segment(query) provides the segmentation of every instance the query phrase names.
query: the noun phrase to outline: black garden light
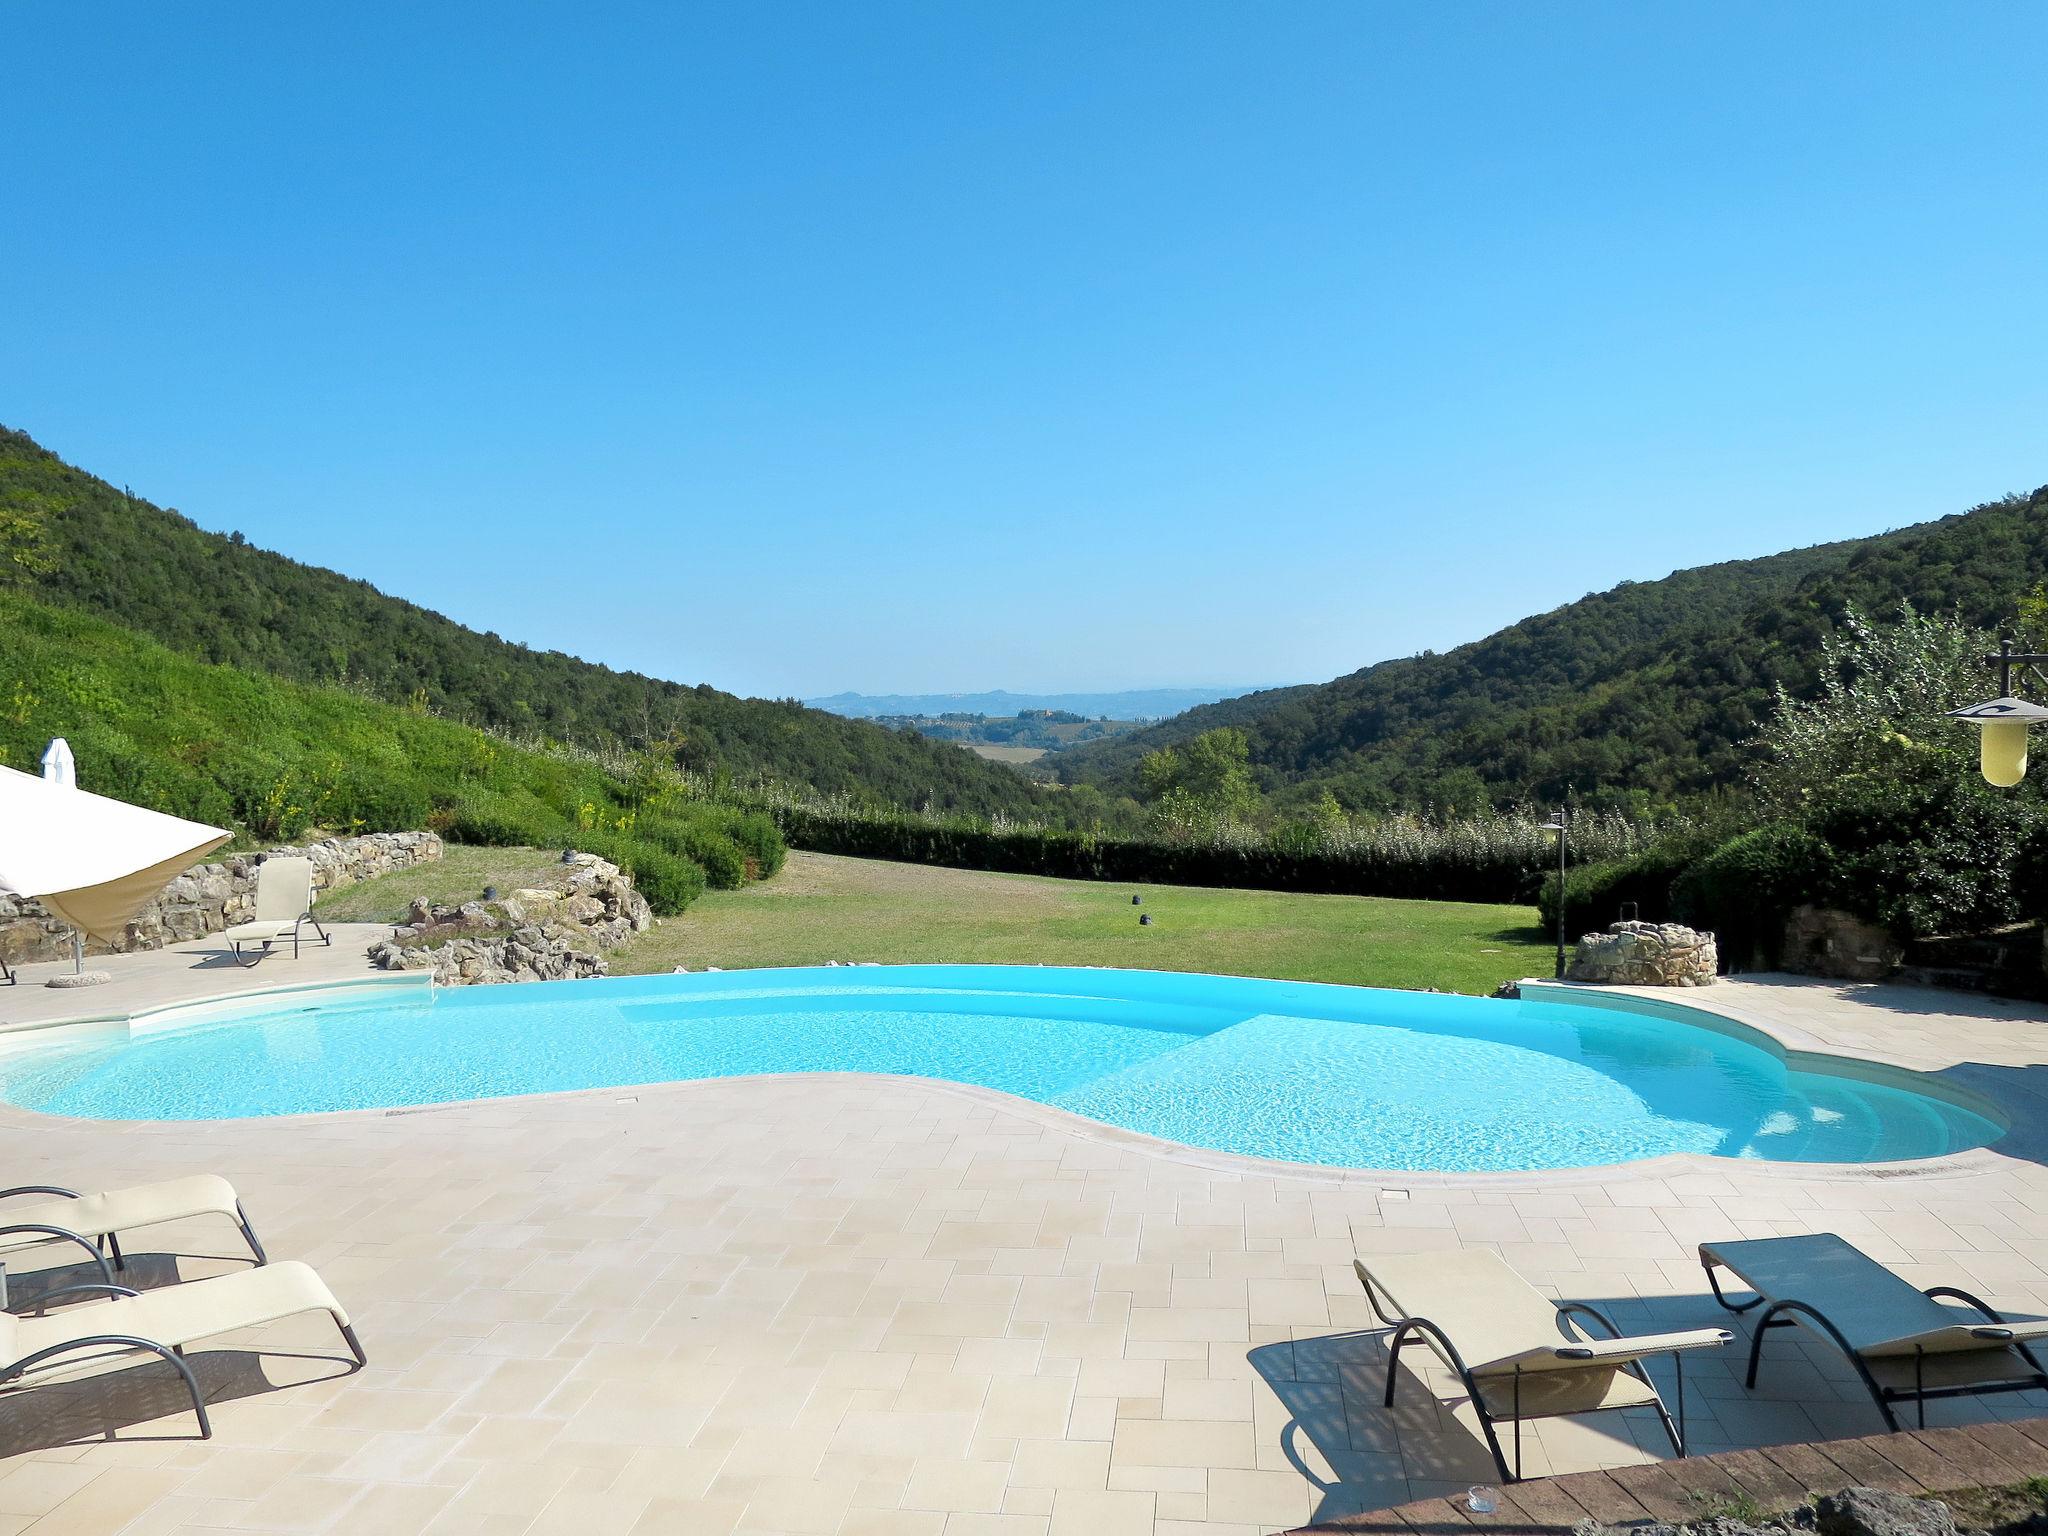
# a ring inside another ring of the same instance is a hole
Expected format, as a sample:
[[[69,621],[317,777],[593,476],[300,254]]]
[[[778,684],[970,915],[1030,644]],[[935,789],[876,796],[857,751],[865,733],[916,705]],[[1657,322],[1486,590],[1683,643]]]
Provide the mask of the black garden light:
[[[1980,771],[1987,782],[1998,787],[2014,787],[2024,778],[2028,764],[2028,731],[2031,726],[2048,720],[2048,708],[2014,697],[2012,673],[2016,665],[2023,674],[2048,661],[2048,654],[2014,652],[2010,641],[2003,641],[1998,652],[1981,658],[1985,664],[1999,667],[1999,698],[1949,712],[1949,716],[1980,728]]]

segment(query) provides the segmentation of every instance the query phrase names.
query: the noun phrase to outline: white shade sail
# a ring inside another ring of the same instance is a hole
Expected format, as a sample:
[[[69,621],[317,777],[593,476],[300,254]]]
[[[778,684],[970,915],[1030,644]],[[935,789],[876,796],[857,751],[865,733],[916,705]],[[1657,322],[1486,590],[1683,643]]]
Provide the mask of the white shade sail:
[[[0,766],[0,889],[36,898],[62,921],[105,941],[117,940],[127,922],[175,876],[230,839],[231,833]]]

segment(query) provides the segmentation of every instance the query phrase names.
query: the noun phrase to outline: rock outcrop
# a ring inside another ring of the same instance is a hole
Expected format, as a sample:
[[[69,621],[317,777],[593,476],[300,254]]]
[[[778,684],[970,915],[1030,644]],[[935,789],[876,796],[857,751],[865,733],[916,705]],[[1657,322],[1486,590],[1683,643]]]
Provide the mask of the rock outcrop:
[[[97,954],[150,950],[201,938],[253,917],[257,867],[268,857],[303,856],[313,863],[316,892],[330,890],[444,857],[443,839],[429,831],[406,831],[330,839],[307,846],[284,846],[257,853],[233,854],[181,873],[129,924],[121,940],[111,945],[92,940],[87,952]],[[31,899],[0,891],[0,956],[11,964],[66,958],[71,953],[72,930]]]
[[[1566,980],[1600,984],[1645,986],[1698,987],[1713,984],[1719,964],[1715,936],[1679,925],[1624,921],[1612,924],[1603,932],[1582,936],[1567,970]]]
[[[385,970],[431,971],[437,983],[451,985],[565,979],[606,975],[604,952],[651,925],[649,905],[618,867],[591,854],[565,852],[558,875],[543,885],[519,889],[503,900],[439,907],[416,901],[404,925],[368,951],[372,962]]]
[[[1820,1498],[1815,1505],[1816,1524],[1821,1536],[1955,1536],[1957,1525],[1950,1507],[1942,1501],[1909,1497],[1900,1493],[1868,1487],[1855,1487]]]

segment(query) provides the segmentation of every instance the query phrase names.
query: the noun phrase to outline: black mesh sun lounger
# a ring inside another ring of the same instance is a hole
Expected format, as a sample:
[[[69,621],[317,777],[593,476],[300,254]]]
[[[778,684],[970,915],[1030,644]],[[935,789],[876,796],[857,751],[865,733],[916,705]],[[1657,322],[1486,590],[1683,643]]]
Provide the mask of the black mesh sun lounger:
[[[1738,1314],[1762,1306],[1750,1353],[1745,1385],[1754,1389],[1767,1330],[1797,1324],[1833,1344],[1851,1362],[1891,1431],[1901,1429],[1893,1404],[1914,1402],[1922,1428],[1928,1400],[2048,1387],[2048,1378],[2029,1343],[2048,1336],[2048,1319],[2008,1320],[1970,1293],[1946,1285],[1920,1290],[1837,1235],[1818,1234],[1702,1244],[1699,1253],[1717,1301]],[[1725,1269],[1756,1294],[1748,1301],[1730,1301],[1721,1288],[1717,1271]]]

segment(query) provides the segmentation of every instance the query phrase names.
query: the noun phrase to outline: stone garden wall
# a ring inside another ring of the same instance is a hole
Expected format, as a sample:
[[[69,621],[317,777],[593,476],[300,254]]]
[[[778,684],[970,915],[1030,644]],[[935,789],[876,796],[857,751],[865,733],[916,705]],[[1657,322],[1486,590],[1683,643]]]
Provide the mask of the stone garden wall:
[[[87,952],[97,954],[155,949],[204,937],[253,916],[257,865],[270,856],[304,856],[313,862],[316,893],[353,883],[443,857],[443,840],[433,832],[411,831],[331,839],[303,847],[280,847],[261,853],[235,854],[182,873],[130,923],[123,938],[112,946],[91,940]],[[10,964],[65,958],[71,954],[72,929],[48,914],[36,901],[0,891],[0,953]]]
[[[1904,950],[1886,929],[1839,910],[1800,906],[1789,915],[1784,937],[1780,967],[1789,972],[1844,980],[1875,981],[1887,979],[1900,967]]]

